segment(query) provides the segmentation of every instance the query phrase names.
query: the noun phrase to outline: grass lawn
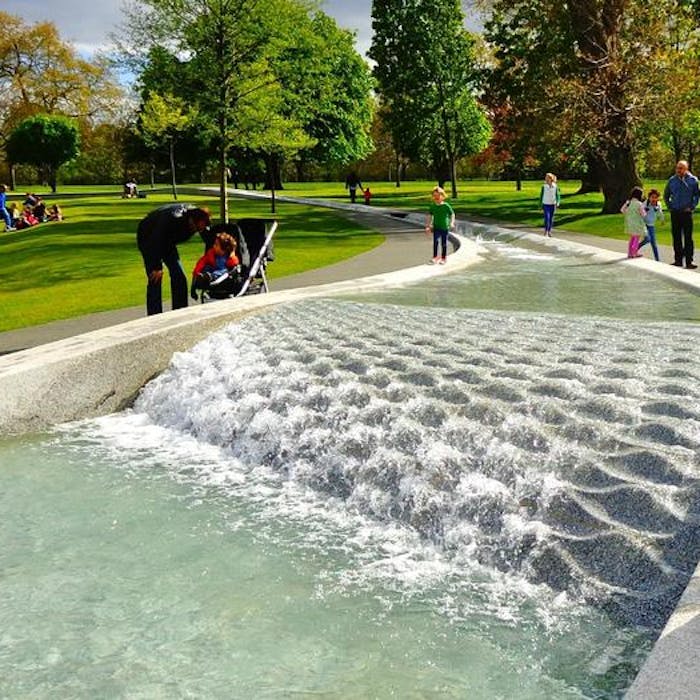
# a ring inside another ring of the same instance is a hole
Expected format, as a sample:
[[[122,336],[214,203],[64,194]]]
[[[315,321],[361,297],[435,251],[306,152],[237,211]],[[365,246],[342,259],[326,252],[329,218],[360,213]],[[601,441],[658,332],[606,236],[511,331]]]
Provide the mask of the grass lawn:
[[[67,220],[60,223],[49,223],[14,233],[0,233],[0,257],[3,267],[0,283],[0,332],[96,312],[145,304],[145,275],[142,260],[136,247],[136,228],[138,221],[152,209],[173,200],[166,193],[149,195],[147,200],[124,200],[113,195],[60,200],[60,190],[56,197],[47,197],[47,203],[58,202],[62,207]],[[382,235],[362,228],[329,210],[281,203],[278,207],[280,226],[275,245],[276,259],[268,268],[272,279],[335,263],[376,247],[384,240]],[[232,219],[248,216],[269,217],[269,203],[233,199],[230,206]],[[199,236],[179,247],[185,271],[189,273],[203,250]],[[207,206],[216,214],[219,206],[214,198],[182,196],[180,200]],[[169,284],[165,281],[164,296],[169,297]],[[101,191],[102,188],[85,187],[83,191]]]
[[[516,192],[515,182],[463,181],[458,184],[459,198],[451,202],[459,216],[466,218],[473,216],[538,228],[542,225],[542,216],[538,203],[541,182],[524,182],[522,192]],[[559,181],[563,195],[562,204],[555,218],[555,227],[569,231],[625,240],[623,215],[600,215],[603,199],[600,193],[581,195],[575,194],[580,185],[579,181]],[[399,189],[390,183],[375,183],[370,181],[362,184],[369,185],[373,193],[372,205],[402,208],[418,211],[425,211],[430,201],[430,193],[435,183],[431,181],[404,182]],[[342,183],[289,183],[284,194],[304,196],[312,196],[350,201]],[[660,244],[671,245],[670,223],[668,215],[665,222],[658,227],[657,238]],[[645,182],[645,190],[654,187],[663,192],[664,183],[659,181]]]

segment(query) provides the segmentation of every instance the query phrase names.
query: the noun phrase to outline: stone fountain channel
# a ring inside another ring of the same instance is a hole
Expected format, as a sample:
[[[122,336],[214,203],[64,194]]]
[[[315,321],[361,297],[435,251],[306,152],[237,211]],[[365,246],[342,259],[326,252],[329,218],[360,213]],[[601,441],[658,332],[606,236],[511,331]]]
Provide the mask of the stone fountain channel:
[[[617,262],[619,254],[492,227],[461,223],[457,249],[445,270],[425,266],[356,281],[209,305],[141,320],[0,358],[0,432],[7,434],[43,430],[51,425],[104,415],[128,406],[147,382],[172,366],[139,396],[137,408],[163,429],[184,430],[209,444],[235,444],[242,455],[284,472],[292,464],[295,481],[347,503],[354,509],[377,520],[404,523],[457,561],[466,555],[495,570],[527,570],[530,581],[601,603],[609,615],[629,625],[658,629],[669,621],[627,696],[633,698],[690,697],[700,683],[695,654],[700,637],[700,570],[692,577],[700,521],[698,434],[700,411],[697,365],[687,366],[698,346],[700,326],[646,323],[644,331],[614,318],[576,317],[508,310],[432,309],[402,299],[416,283],[432,290],[439,303],[458,274],[488,257],[477,239],[525,241],[530,250],[582,254],[592,263]],[[209,371],[230,377],[231,391],[203,397],[196,407],[167,399],[210,383]],[[696,277],[646,261],[633,261],[639,268],[699,292]],[[246,400],[231,403],[234,385],[265,376]],[[239,324],[204,341],[193,354],[178,354],[234,320]],[[223,428],[211,434],[211,412],[229,416]],[[302,387],[314,385],[297,412],[289,410]],[[221,360],[223,346],[227,358],[246,357],[246,365]],[[322,460],[310,461],[309,452],[324,454]],[[261,341],[270,326],[281,330]],[[675,611],[672,606],[691,577]]]

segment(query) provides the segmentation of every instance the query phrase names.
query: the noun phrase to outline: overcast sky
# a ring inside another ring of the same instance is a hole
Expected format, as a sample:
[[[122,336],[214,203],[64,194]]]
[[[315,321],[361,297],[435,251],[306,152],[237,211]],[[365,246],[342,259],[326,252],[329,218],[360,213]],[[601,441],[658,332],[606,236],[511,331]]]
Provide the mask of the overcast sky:
[[[108,35],[120,21],[120,10],[123,0],[2,0],[2,10],[21,17],[28,22],[49,20],[56,24],[62,37],[74,43],[81,52],[89,53],[97,47],[105,44]],[[368,50],[371,40],[371,0],[326,0],[323,4],[323,9],[337,20],[340,26],[356,31],[358,49],[363,53]]]

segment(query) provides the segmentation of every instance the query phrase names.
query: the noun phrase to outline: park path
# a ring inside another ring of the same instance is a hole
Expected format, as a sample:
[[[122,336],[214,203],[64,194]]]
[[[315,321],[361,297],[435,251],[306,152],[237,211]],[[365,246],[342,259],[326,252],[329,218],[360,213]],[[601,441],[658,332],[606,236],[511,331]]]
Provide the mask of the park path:
[[[377,231],[385,236],[385,241],[374,249],[333,265],[273,280],[270,285],[273,291],[318,285],[385,273],[418,265],[427,261],[431,252],[422,229],[413,224],[378,213],[340,210],[344,215],[366,228]],[[89,314],[78,317],[0,333],[0,355],[18,351],[140,318],[145,315],[145,306],[140,306]]]
[[[271,286],[274,291],[325,284],[395,271],[424,263],[430,255],[429,245],[424,236],[422,226],[401,219],[387,216],[387,210],[365,208],[361,205],[352,206],[335,201],[303,200],[317,205],[328,206],[365,227],[382,233],[386,240],[374,249],[333,265],[273,280]],[[144,307],[140,306],[90,314],[37,326],[0,333],[0,355],[36,346],[143,317]],[[619,253],[621,258],[626,256],[627,241],[554,229],[554,238],[583,244]],[[474,216],[469,219],[479,223],[494,225],[520,232],[541,235],[541,229]],[[659,249],[662,260],[669,263],[673,258],[672,247],[660,245]],[[240,196],[261,197],[262,193],[235,191]],[[294,202],[297,198],[281,196],[280,201]]]

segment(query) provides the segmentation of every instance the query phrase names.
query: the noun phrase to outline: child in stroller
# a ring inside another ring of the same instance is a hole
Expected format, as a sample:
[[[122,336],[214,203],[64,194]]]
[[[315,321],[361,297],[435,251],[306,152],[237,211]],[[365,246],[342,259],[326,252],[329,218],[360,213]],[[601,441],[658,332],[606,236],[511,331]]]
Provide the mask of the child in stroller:
[[[193,298],[200,298],[202,302],[264,292],[268,291],[266,268],[268,262],[274,260],[274,253],[272,247],[272,240],[277,229],[277,222],[273,220],[243,218],[234,223],[220,224],[201,234],[205,244],[205,254],[200,262],[210,255],[217,239],[222,234],[226,234],[234,240],[237,264],[214,279],[204,279],[200,276],[194,278],[191,291]]]
[[[238,291],[236,287],[240,288],[240,284],[237,283],[240,276],[239,261],[235,254],[237,246],[236,240],[230,233],[219,232],[215,234],[212,246],[206,250],[204,255],[199,259],[194,268],[191,290],[192,299],[198,300],[199,290],[211,291],[216,287],[217,295],[223,294],[227,296],[234,294]]]

